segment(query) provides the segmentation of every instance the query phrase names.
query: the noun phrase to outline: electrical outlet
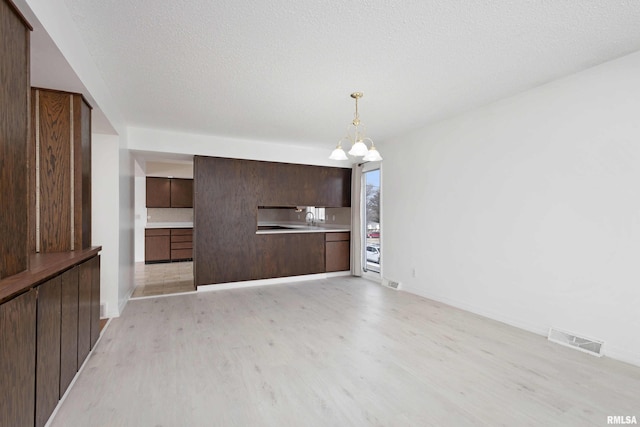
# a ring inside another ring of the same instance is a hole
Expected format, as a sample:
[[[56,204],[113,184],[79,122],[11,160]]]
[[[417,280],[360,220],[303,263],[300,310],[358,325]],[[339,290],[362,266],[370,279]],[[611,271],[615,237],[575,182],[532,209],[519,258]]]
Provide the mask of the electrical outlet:
[[[412,268],[412,277],[415,278],[416,278],[416,270],[415,268],[416,267]]]

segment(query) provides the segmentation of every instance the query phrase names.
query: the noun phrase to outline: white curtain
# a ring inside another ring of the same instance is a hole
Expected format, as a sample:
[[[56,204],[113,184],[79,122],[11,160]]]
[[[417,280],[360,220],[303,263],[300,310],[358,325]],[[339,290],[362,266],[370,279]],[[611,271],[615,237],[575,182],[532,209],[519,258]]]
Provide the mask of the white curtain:
[[[354,276],[362,276],[362,222],[362,178],[363,164],[354,164],[352,168],[351,210],[351,274]]]

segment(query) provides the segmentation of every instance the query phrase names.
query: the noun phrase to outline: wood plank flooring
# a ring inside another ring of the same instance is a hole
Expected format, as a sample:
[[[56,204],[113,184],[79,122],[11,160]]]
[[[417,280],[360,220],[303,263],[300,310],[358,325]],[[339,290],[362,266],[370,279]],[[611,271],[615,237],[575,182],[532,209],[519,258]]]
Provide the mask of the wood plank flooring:
[[[607,426],[607,415],[640,416],[640,368],[605,358],[598,358],[548,342],[545,338],[416,296],[385,288],[361,278],[343,277],[295,284],[198,293],[130,301],[120,318],[113,319],[53,421],[52,426],[494,426]]]
[[[146,264],[143,262],[136,263],[134,275],[135,287],[132,297],[133,298],[163,295],[195,291],[192,261],[181,262]]]

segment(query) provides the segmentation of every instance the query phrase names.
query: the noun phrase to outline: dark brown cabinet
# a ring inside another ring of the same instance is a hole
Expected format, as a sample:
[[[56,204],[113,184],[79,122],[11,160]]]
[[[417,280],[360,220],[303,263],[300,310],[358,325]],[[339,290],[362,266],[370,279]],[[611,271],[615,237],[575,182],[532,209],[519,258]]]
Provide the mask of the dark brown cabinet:
[[[145,262],[169,261],[171,257],[171,244],[170,229],[145,229]]]
[[[91,300],[90,307],[91,305],[90,324],[90,345],[92,349],[95,345],[100,335],[100,256],[96,256],[87,261],[91,266],[92,275],[91,276]]]
[[[145,263],[189,260],[193,258],[193,228],[179,228],[177,229],[145,229]]]
[[[60,397],[60,391],[61,309],[61,277],[59,276],[46,282],[38,287],[37,302],[37,325],[36,329],[37,343],[36,378],[35,423],[36,427],[44,426],[55,408]]]
[[[170,178],[154,177],[146,177],[146,208],[193,208],[193,179]]]
[[[193,229],[189,228],[182,229],[170,229],[171,237],[171,241],[170,245],[171,251],[171,259],[172,261],[193,259],[193,251],[192,247],[193,243]]]
[[[31,99],[32,128],[29,158],[33,159],[34,165],[30,172],[32,181],[30,202],[33,221],[36,226],[30,241],[32,252],[62,252],[89,248],[91,244],[91,108],[81,94],[46,89],[32,88]],[[37,218],[40,224],[35,224]]]
[[[34,426],[36,347],[36,293],[33,289],[0,305],[0,426]]]
[[[308,206],[331,207],[349,207],[351,203],[351,169],[280,163],[249,161],[239,161],[236,167],[254,171],[259,180],[256,184],[262,191],[258,192],[259,205],[268,206]]]
[[[346,271],[350,269],[350,233],[346,232],[333,232],[325,234],[325,271],[329,272]]]
[[[91,328],[92,282],[93,266],[89,261],[78,265],[78,340],[77,351],[78,369],[89,354],[91,347]]]
[[[75,267],[61,274],[61,352],[60,373],[59,396],[61,398],[76,374],[78,367],[78,267]]]
[[[171,191],[170,180],[169,178],[147,177],[146,180],[146,208],[167,208],[171,207]]]
[[[196,156],[194,162],[194,227],[197,231],[194,247],[194,272],[196,285],[201,285],[319,273],[326,272],[325,249],[325,237],[323,233],[282,234],[256,234],[257,210],[259,206],[290,206],[349,207],[351,196],[351,169]],[[344,249],[349,244],[341,243],[333,246],[340,246]]]
[[[193,179],[184,179],[172,178],[170,184],[171,202],[170,204],[172,208],[193,208]]]
[[[0,426],[44,426],[95,343],[89,336],[94,324],[99,325],[99,311],[86,311],[86,307],[100,307],[98,247],[85,251],[79,251],[75,253],[35,254],[30,258],[31,270],[13,278],[0,280],[0,382]],[[7,292],[12,288],[19,293],[21,287],[25,291],[16,295]]]
[[[29,59],[30,55],[29,42],[31,28],[11,2],[0,0],[0,76],[0,159],[2,174],[0,181],[0,198],[2,205],[0,215],[0,279],[16,274],[28,268],[28,193],[27,144],[29,132]]]

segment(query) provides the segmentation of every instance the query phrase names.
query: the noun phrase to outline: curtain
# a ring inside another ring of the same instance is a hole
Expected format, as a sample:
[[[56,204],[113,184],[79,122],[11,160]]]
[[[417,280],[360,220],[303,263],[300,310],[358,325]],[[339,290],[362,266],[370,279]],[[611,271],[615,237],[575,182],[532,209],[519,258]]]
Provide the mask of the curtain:
[[[354,276],[362,276],[362,225],[361,221],[362,215],[362,182],[363,164],[354,164],[352,168],[351,210],[351,274]]]

